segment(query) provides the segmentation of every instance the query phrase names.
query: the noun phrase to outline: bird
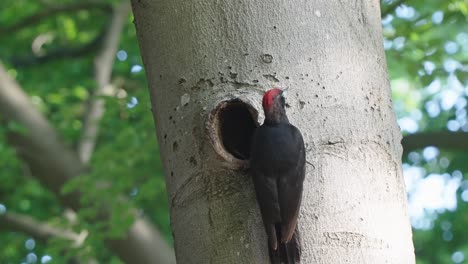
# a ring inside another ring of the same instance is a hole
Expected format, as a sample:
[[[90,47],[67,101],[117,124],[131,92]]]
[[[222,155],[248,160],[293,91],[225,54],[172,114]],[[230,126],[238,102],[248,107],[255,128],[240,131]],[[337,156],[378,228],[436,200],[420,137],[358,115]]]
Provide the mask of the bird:
[[[253,182],[257,200],[268,240],[269,252],[271,263],[286,263],[291,264],[300,263],[301,245],[297,224],[303,192],[303,184],[305,177],[305,148],[302,134],[299,129],[290,123],[286,114],[284,91],[276,87],[264,93],[262,104],[265,115],[264,123],[255,130],[252,137],[249,164],[250,162],[250,174]]]

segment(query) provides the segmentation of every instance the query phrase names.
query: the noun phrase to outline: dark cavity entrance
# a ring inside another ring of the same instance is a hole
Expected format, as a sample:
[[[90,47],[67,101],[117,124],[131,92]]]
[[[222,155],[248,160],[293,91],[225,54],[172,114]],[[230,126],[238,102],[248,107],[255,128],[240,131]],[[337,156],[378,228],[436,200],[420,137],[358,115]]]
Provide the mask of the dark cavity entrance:
[[[228,101],[224,107],[220,109],[218,114],[220,138],[225,149],[228,152],[235,157],[242,160],[248,160],[250,155],[250,147],[253,134],[256,127],[256,123],[250,111],[251,106],[235,98],[234,100]]]

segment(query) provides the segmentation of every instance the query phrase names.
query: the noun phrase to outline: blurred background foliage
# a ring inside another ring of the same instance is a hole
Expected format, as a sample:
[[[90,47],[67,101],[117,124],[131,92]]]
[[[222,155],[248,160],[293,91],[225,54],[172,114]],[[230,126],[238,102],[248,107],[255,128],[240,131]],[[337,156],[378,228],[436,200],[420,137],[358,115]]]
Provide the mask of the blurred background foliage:
[[[147,88],[132,17],[128,15],[112,67],[111,93],[99,96],[105,103],[105,112],[99,123],[100,130],[87,173],[73,180],[65,186],[63,191],[86,190],[81,202],[89,206],[75,214],[68,211],[56,200],[56,195],[44,188],[31,174],[27,165],[21,162],[8,142],[7,134],[12,131],[21,133],[22,127],[14,122],[3,122],[0,129],[0,263],[64,263],[69,256],[94,259],[104,263],[121,263],[118,259],[104,247],[103,242],[106,238],[118,236],[127,229],[133,218],[128,212],[133,207],[150,219],[170,243],[169,213],[161,162],[156,141]],[[386,52],[395,111],[404,137],[403,167],[409,200],[409,213],[414,231],[414,241],[418,264],[441,263],[468,263],[468,190],[468,133],[467,110],[468,78],[468,0],[425,1],[421,0],[383,0],[381,4],[382,12],[383,42]],[[94,97],[97,85],[93,62],[102,44],[112,16],[112,7],[118,1],[36,0],[2,0],[0,4],[0,59],[12,77],[16,79],[38,110],[45,115],[71,149],[77,149],[83,130],[87,106]],[[21,230],[13,230],[2,223],[1,218],[9,213],[28,218],[51,227],[79,233],[88,229],[89,234],[80,246],[60,237],[43,240]],[[89,217],[98,213],[98,201],[108,201],[112,208],[111,221],[101,223],[91,222]],[[96,182],[113,182],[103,191]],[[121,201],[115,198],[123,194],[127,199]]]

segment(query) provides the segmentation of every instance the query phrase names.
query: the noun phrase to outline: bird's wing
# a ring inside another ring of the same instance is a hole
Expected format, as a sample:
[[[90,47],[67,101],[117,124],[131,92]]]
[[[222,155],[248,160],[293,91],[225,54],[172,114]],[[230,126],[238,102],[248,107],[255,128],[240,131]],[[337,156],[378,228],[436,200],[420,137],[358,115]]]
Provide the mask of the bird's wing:
[[[270,247],[276,250],[278,246],[278,240],[275,228],[275,223],[280,222],[280,212],[278,200],[276,181],[274,178],[264,176],[263,174],[259,172],[254,170],[252,173],[252,177],[256,193],[257,199],[260,209],[263,221],[267,234]]]
[[[281,220],[281,243],[288,242],[291,240],[296,226],[302,197],[303,185],[305,174],[305,149],[303,139],[301,134],[297,128],[291,125],[294,136],[297,140],[294,147],[299,150],[299,153],[296,165],[284,177],[280,177],[277,185],[278,189],[278,199],[280,208]]]

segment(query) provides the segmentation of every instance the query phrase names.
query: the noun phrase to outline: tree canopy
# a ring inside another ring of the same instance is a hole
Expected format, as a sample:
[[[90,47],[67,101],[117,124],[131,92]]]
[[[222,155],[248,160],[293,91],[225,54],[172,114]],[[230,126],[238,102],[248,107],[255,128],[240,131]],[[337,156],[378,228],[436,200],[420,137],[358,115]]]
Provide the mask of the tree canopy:
[[[168,244],[172,244],[169,222],[169,211],[162,167],[151,113],[148,91],[129,3],[117,1],[2,0],[0,6],[0,98],[0,168],[0,263],[45,263],[50,262],[64,263],[70,260],[97,260],[104,263],[121,263],[122,256],[106,241],[122,238],[136,218],[145,217]],[[434,1],[412,0],[383,0],[381,4],[383,36],[392,91],[394,109],[403,134],[403,167],[408,194],[410,215],[414,231],[414,241],[418,263],[463,263],[468,256],[468,240],[465,229],[468,222],[468,133],[467,110],[468,82],[468,2],[464,0]],[[34,108],[27,110],[24,118],[40,114],[54,132],[43,136],[44,143],[57,135],[61,147],[79,164],[75,174],[65,177],[58,165],[45,166],[36,162],[47,160],[49,148],[41,149],[28,141],[28,135],[36,133],[23,124],[12,97],[4,97],[15,87],[26,94]]]

